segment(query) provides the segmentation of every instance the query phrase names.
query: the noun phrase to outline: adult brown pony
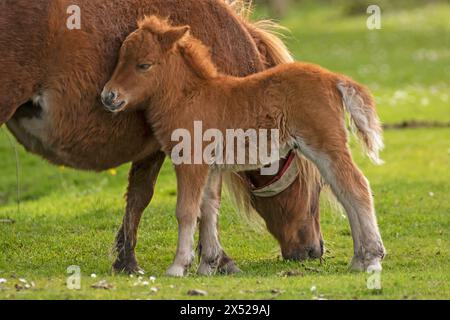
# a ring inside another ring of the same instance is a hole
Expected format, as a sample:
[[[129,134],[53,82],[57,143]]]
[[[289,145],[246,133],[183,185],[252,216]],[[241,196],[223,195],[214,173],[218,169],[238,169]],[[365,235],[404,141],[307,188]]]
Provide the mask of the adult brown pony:
[[[179,237],[176,257],[167,274],[173,276],[184,276],[191,263],[195,229],[198,220],[214,221],[218,214],[217,200],[222,172],[237,172],[261,168],[268,164],[260,154],[261,145],[248,144],[240,149],[249,157],[238,163],[235,142],[223,141],[227,130],[253,130],[261,135],[261,130],[277,130],[279,156],[286,156],[293,150],[313,161],[323,177],[347,212],[352,231],[355,254],[351,266],[358,270],[381,270],[381,262],[385,253],[378,227],[369,183],[353,161],[349,147],[345,119],[345,111],[349,114],[370,158],[377,164],[381,163],[378,152],[384,147],[381,124],[377,115],[373,98],[367,89],[346,76],[330,72],[316,65],[301,63],[286,64],[246,77],[237,77],[221,74],[211,60],[208,48],[200,41],[189,34],[190,26],[174,26],[165,19],[152,16],[140,20],[138,30],[129,35],[122,45],[119,61],[111,79],[105,86],[102,97],[105,107],[113,113],[135,110],[145,110],[145,117],[166,154],[174,161],[178,187],[176,214],[179,224]],[[200,228],[201,245],[204,249],[199,270],[200,274],[214,274],[221,250],[214,223]],[[202,161],[193,162],[197,151],[179,141],[176,133],[185,130],[185,137],[195,137],[195,121],[202,124],[202,131],[209,131],[212,142],[203,143],[212,152],[203,157],[205,148],[201,151]]]
[[[139,113],[114,116],[102,109],[99,94],[114,68],[121,42],[134,29],[137,19],[145,14],[157,14],[170,17],[175,22],[191,25],[193,33],[212,48],[215,62],[224,73],[240,76],[250,74],[290,59],[288,52],[278,39],[257,26],[246,22],[221,1],[205,0],[135,0],[121,1],[99,0],[1,0],[0,8],[0,125],[5,123],[16,138],[29,151],[39,155],[53,163],[79,169],[100,171],[129,162],[133,163],[130,173],[125,217],[117,236],[118,257],[114,265],[115,270],[132,272],[138,269],[134,252],[139,221],[153,194],[155,182],[164,159],[158,144]],[[320,257],[322,253],[318,201],[320,185],[313,169],[304,161],[298,177],[286,190],[270,198],[252,196],[253,205],[265,220],[269,229],[279,242],[285,258],[304,259],[310,257]],[[69,30],[66,25],[69,15],[66,9],[75,4],[81,9],[81,29]],[[260,176],[256,173],[248,173],[248,178],[257,186],[264,186],[269,178]],[[223,252],[221,264],[224,270],[236,270],[231,260]]]

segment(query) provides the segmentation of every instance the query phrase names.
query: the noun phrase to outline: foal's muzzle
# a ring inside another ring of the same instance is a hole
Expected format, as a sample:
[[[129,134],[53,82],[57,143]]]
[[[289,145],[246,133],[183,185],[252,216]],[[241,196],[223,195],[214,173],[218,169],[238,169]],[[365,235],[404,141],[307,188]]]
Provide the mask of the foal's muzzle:
[[[106,109],[107,110],[111,112],[115,112],[120,111],[121,108],[125,105],[125,101],[119,99],[119,95],[116,91],[112,91],[105,89],[104,89],[101,96],[102,102]]]

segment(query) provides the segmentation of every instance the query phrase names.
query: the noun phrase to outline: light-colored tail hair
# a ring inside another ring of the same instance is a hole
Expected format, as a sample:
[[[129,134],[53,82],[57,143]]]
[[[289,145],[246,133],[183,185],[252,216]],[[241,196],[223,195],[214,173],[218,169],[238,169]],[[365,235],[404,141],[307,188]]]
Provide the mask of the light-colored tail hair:
[[[376,111],[374,99],[368,89],[361,85],[346,77],[341,78],[343,79],[338,80],[337,87],[342,96],[344,107],[350,116],[352,127],[352,131],[356,133],[363,143],[364,148],[368,156],[373,163],[380,165],[384,163],[379,154],[384,147],[383,138],[383,131],[382,126]]]
[[[234,12],[238,14],[238,16],[247,21],[250,19],[250,16],[252,12],[253,2],[253,0],[224,0],[224,2],[228,4],[234,11]]]
[[[294,60],[291,53],[285,44],[282,39],[285,37],[285,33],[289,32],[289,29],[271,20],[263,20],[252,22],[250,20],[252,12],[252,8],[253,0],[225,0],[233,9],[238,15],[255,42],[259,50],[263,60],[270,66],[273,66],[281,64],[294,62]]]
[[[267,67],[270,67],[281,64],[294,62],[294,58],[282,39],[285,35],[285,33],[288,29],[270,20],[263,20],[253,23],[245,22],[248,31],[256,43],[262,59],[266,64]]]
[[[282,40],[283,31],[288,29],[270,20],[265,20],[254,23],[250,21],[250,17],[252,10],[252,0],[224,0],[229,3],[241,19],[247,30],[254,40],[256,44],[262,59],[268,68],[281,64],[294,62],[294,58],[285,44]],[[236,173],[228,173],[224,175],[224,181],[239,209],[248,213],[254,211],[253,197],[248,182],[243,177]],[[310,161],[303,157],[296,157],[296,164],[300,173],[298,178],[301,183],[302,193],[307,196],[300,200],[309,207],[313,194],[317,192],[317,187],[322,184],[320,174],[315,166]]]

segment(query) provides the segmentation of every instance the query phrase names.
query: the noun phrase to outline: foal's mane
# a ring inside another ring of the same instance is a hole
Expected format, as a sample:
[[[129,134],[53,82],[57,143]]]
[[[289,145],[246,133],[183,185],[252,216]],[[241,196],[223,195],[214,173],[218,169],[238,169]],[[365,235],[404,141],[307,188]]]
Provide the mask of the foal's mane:
[[[211,79],[217,77],[218,73],[219,73],[215,65],[212,60],[210,48],[198,39],[193,36],[188,32],[183,38],[176,43],[177,48],[189,66],[197,75],[203,79]],[[170,24],[168,18],[164,19],[154,16],[147,16],[138,23],[139,28],[150,32],[162,37],[168,32],[178,28]]]

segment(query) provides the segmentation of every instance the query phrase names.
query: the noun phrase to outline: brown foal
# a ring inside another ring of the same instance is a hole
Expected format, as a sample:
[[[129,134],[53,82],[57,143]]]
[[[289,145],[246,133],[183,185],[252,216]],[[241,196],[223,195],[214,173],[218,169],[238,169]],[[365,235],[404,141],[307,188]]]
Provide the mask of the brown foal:
[[[378,152],[383,148],[382,131],[371,94],[367,89],[346,76],[336,74],[315,65],[303,63],[286,64],[245,78],[233,77],[219,73],[212,61],[207,47],[190,35],[188,26],[174,27],[166,20],[151,15],[139,23],[139,28],[126,39],[121,49],[119,61],[113,76],[104,89],[102,96],[105,106],[112,112],[141,109],[145,109],[146,119],[166,154],[171,155],[178,142],[173,140],[173,133],[182,128],[194,136],[195,122],[200,120],[204,130],[214,129],[224,132],[231,128],[263,130],[277,130],[279,135],[275,144],[281,156],[287,155],[291,149],[296,151],[298,157],[304,156],[313,162],[348,214],[354,243],[354,256],[351,267],[358,270],[381,270],[381,262],[385,252],[377,224],[371,191],[368,181],[354,163],[347,142],[345,112],[348,112],[370,158],[376,163],[381,163]],[[221,250],[215,226],[217,216],[221,175],[225,171],[237,172],[263,167],[269,163],[258,157],[256,164],[225,165],[214,162],[199,164],[182,163],[175,166],[178,186],[178,195],[176,212],[179,225],[179,241],[175,259],[167,274],[174,276],[184,276],[193,260],[194,235],[198,217],[207,222],[205,226],[201,225],[200,235],[202,250],[201,263],[198,272],[202,274],[211,274],[216,271],[219,254]],[[249,155],[255,151],[246,146]]]

